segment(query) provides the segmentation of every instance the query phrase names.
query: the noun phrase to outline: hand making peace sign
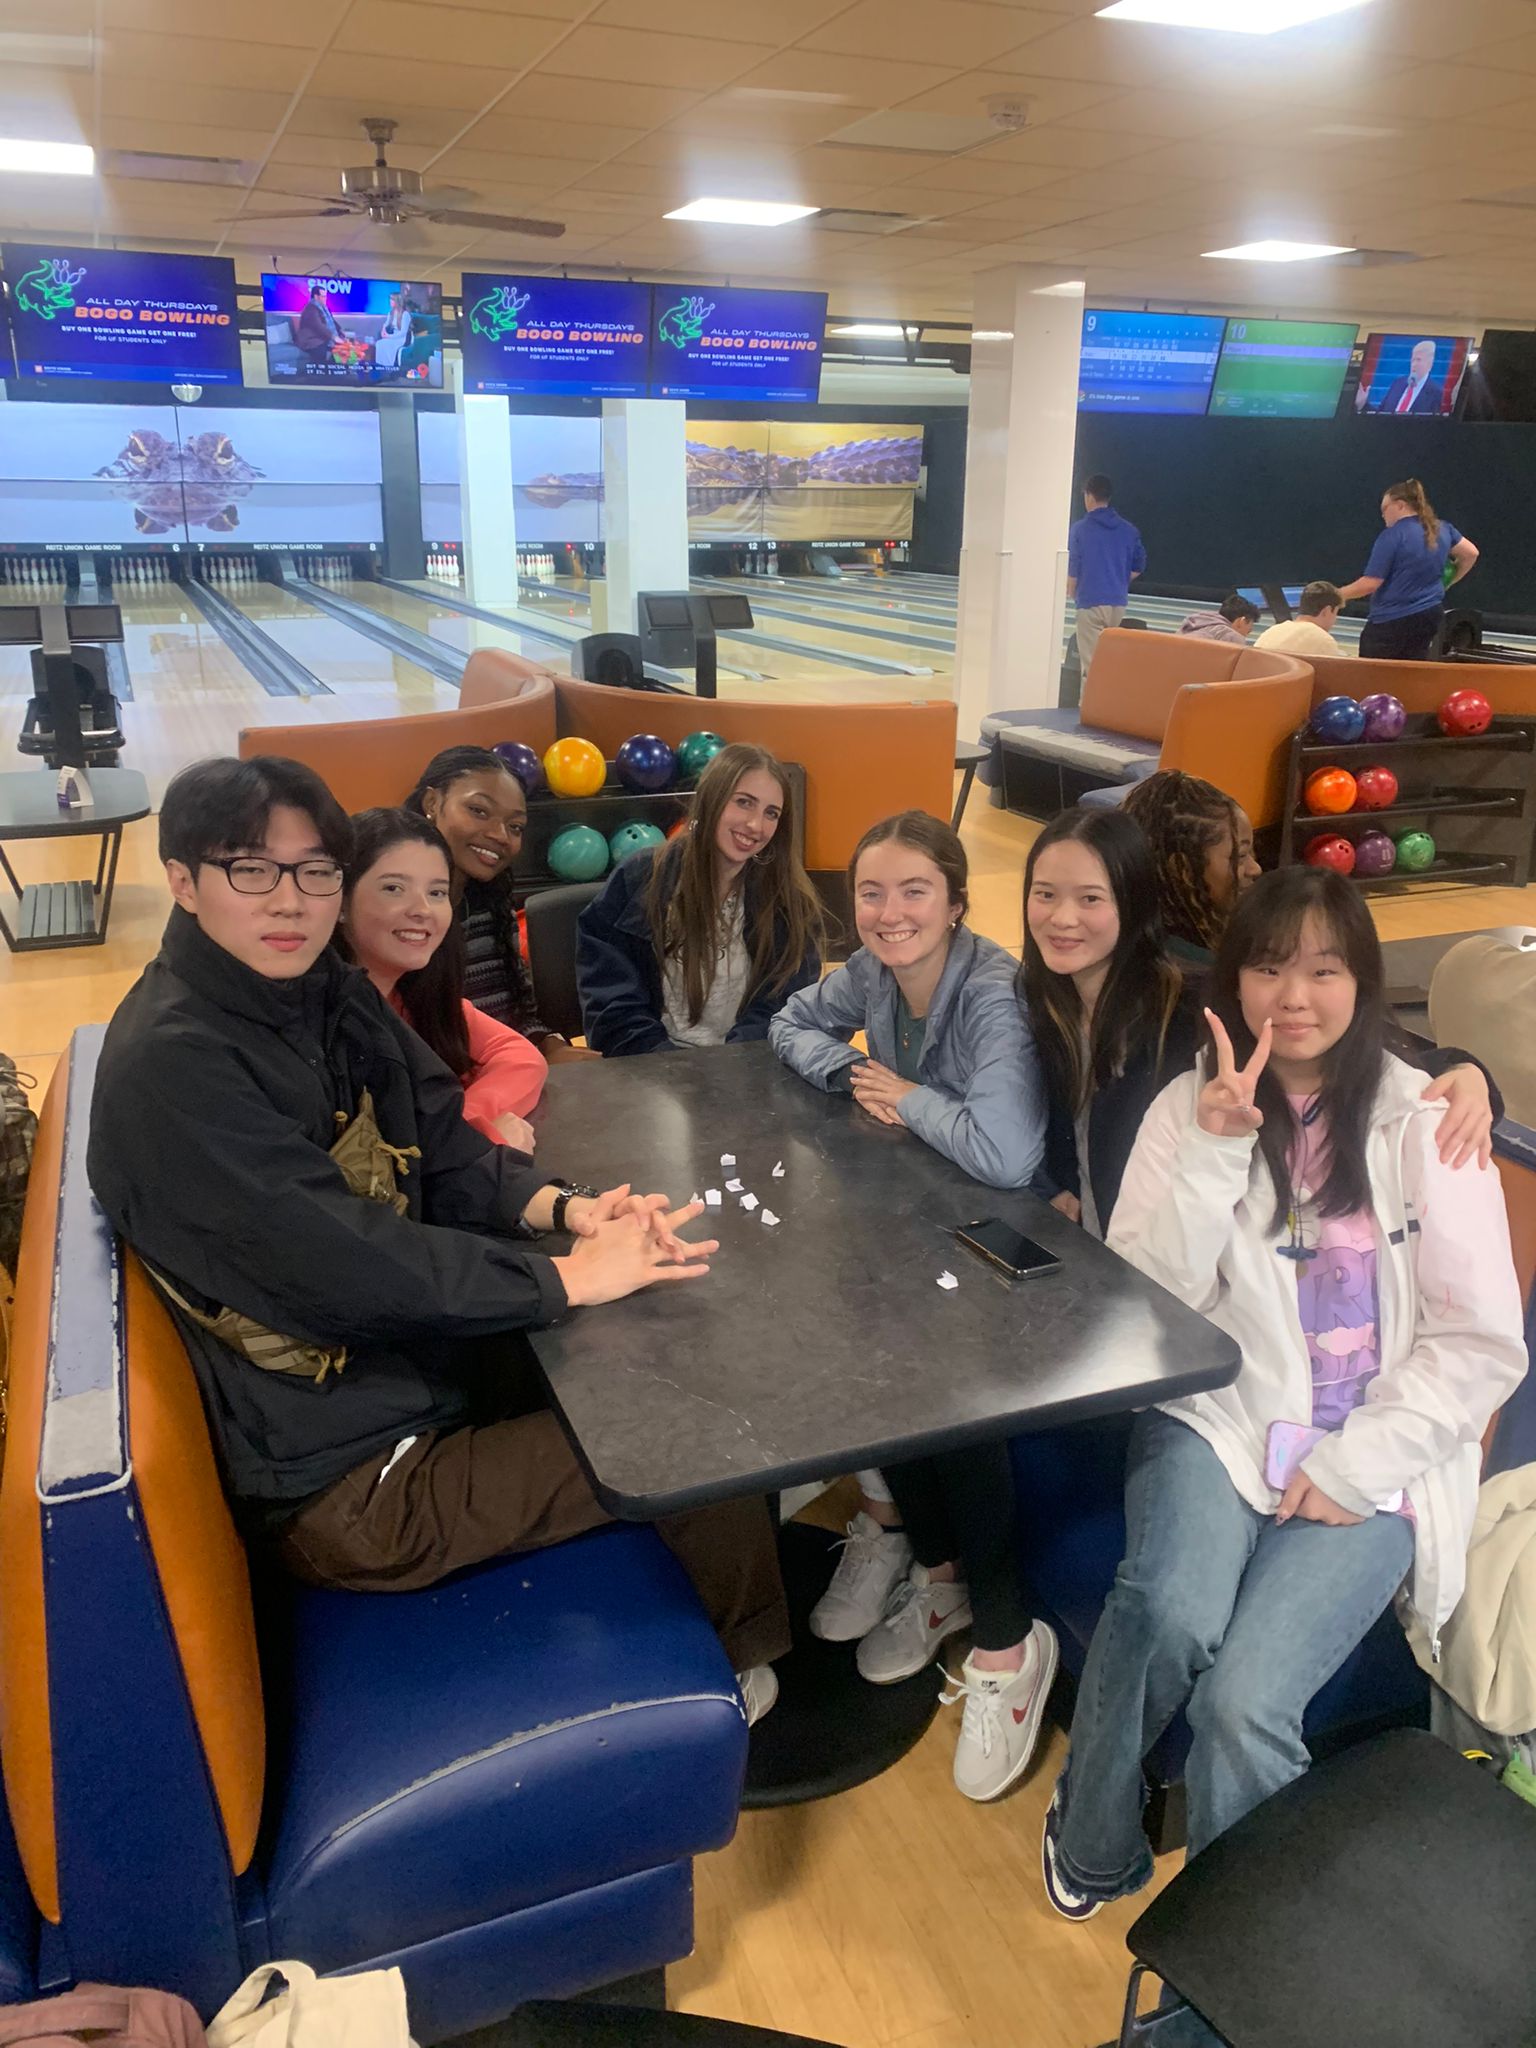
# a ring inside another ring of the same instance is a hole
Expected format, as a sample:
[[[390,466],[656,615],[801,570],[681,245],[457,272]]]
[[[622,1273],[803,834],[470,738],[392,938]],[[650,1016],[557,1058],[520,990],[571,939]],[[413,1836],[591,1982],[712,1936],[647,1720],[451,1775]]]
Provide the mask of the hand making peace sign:
[[[1263,1123],[1263,1114],[1254,1104],[1256,1086],[1270,1056],[1272,1041],[1272,1022],[1267,1018],[1258,1036],[1254,1054],[1246,1066],[1238,1070],[1229,1034],[1216,1014],[1208,1008],[1203,1011],[1212,1034],[1216,1063],[1215,1075],[1205,1083],[1198,1098],[1196,1111],[1198,1126],[1208,1134],[1220,1137],[1248,1136]]]

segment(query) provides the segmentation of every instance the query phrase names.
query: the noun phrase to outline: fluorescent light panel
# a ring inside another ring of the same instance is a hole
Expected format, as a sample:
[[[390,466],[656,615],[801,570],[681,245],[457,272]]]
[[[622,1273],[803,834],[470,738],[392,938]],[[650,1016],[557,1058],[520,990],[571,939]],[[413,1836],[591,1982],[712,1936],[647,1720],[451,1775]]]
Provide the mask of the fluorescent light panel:
[[[1370,0],[1115,0],[1115,4],[1097,10],[1100,17],[1232,33],[1267,35],[1356,9]]]
[[[817,207],[785,202],[703,197],[665,215],[670,220],[764,227],[780,226],[809,216],[819,211]]]
[[[1203,252],[1205,259],[1277,263],[1308,261],[1354,253],[1351,246],[1294,242],[1286,240],[1264,240],[1215,251]]]
[[[92,176],[95,166],[94,151],[89,145],[0,137],[0,171],[83,176]]]

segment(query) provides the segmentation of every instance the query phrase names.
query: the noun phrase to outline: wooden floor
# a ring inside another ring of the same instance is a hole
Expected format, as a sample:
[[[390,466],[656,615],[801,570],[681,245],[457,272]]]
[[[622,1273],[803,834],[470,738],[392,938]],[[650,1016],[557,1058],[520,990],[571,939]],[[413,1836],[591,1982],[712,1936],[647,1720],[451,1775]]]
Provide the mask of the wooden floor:
[[[670,2000],[680,2008],[803,2034],[848,2048],[1092,2048],[1116,2031],[1126,1969],[1123,1934],[1138,1907],[1124,1902],[1082,1928],[1057,1920],[1044,1905],[1037,1868],[1040,1823],[1065,1743],[1051,1730],[1028,1780],[997,1807],[977,1808],[956,1795],[949,1777],[957,1717],[945,1711],[901,1766],[871,1784],[821,1804],[746,1815],[731,1847],[698,1862],[696,1954],[669,1972]],[[128,830],[110,941],[101,949],[0,957],[0,1045],[43,1085],[75,1026],[105,1019],[156,947],[168,907],[150,819]],[[146,687],[133,711],[135,755],[158,785],[180,761],[232,747],[237,726],[252,720],[245,693],[219,687],[224,650],[190,621],[163,620],[159,695]],[[973,865],[973,923],[1014,951],[1021,945],[1021,868],[1034,827],[992,808],[976,789],[964,830]],[[1392,938],[1536,920],[1536,892],[1440,887],[1373,899],[1380,930]],[[420,709],[416,677],[357,677],[358,694],[309,701],[317,716],[362,715],[360,703]],[[56,842],[18,848],[22,878],[86,873],[88,852]],[[17,677],[0,672],[0,756],[9,755]],[[830,1495],[811,1511],[835,1524],[848,1514],[847,1498]],[[272,717],[292,717],[294,699],[266,700]]]

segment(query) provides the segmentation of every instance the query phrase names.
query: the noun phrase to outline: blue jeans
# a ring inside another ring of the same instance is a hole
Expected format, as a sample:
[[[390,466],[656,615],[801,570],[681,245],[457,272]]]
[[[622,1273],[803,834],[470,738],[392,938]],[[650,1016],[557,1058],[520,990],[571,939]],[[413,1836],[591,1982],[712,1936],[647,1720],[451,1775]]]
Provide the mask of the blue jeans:
[[[1095,1632],[1078,1691],[1068,1771],[1062,1776],[1059,1862],[1068,1884],[1088,1897],[1106,1900],[1140,1889],[1152,1875],[1152,1855],[1142,1826],[1143,1760],[1182,1706],[1194,1736],[1185,1774],[1190,1856],[1308,1768],[1301,1723],[1308,1704],[1385,1609],[1411,1566],[1414,1536],[1403,1516],[1381,1513],[1348,1528],[1296,1520],[1280,1526],[1242,1501],[1214,1450],[1188,1426],[1155,1410],[1138,1416],[1129,1453],[1126,1487],[1127,1552]]]

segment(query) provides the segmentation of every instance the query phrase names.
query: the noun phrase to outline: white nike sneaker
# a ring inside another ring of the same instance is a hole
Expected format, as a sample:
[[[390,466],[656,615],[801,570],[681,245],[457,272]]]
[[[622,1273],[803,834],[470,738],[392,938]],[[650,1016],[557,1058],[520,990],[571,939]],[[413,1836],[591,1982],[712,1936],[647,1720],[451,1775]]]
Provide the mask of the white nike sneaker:
[[[946,1705],[964,1700],[963,1718],[954,1761],[954,1781],[958,1790],[973,1801],[986,1802],[1001,1796],[1025,1771],[1035,1750],[1045,1707],[1058,1662],[1058,1645],[1053,1630],[1038,1620],[1026,1639],[1022,1667],[1016,1672],[976,1669],[973,1659],[966,1659],[960,1675],[940,1697]]]
[[[963,1582],[932,1582],[926,1568],[915,1563],[907,1576],[893,1588],[880,1621],[860,1640],[855,1658],[861,1675],[874,1684],[892,1684],[917,1674],[935,1659],[947,1637],[970,1627],[972,1619],[968,1588]]]
[[[771,1665],[762,1665],[737,1673],[736,1678],[749,1729],[766,1716],[777,1702],[779,1691],[778,1679]]]
[[[810,1632],[825,1641],[859,1641],[880,1621],[894,1586],[905,1577],[912,1562],[911,1546],[902,1532],[888,1530],[862,1509],[848,1525],[840,1559],[828,1588],[809,1615]]]

